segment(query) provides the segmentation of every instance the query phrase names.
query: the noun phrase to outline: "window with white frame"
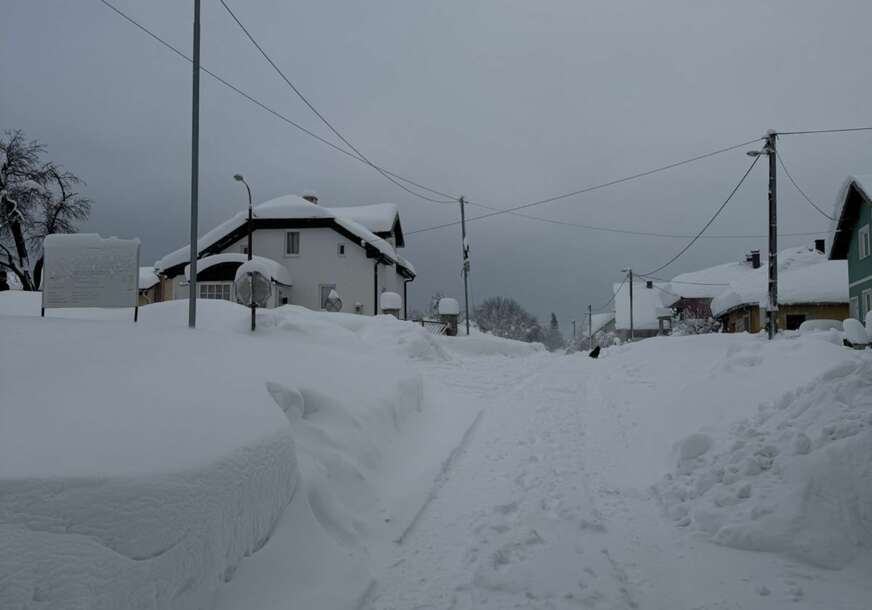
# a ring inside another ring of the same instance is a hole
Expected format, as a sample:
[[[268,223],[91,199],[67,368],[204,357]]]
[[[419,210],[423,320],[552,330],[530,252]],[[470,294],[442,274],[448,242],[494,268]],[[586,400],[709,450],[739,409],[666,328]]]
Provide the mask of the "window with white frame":
[[[300,232],[296,231],[286,231],[285,252],[285,256],[296,256],[300,254]]]
[[[860,260],[864,259],[870,255],[870,229],[868,224],[861,227],[858,232],[859,250],[858,255]]]
[[[859,320],[863,321],[870,311],[872,311],[872,289],[868,289],[861,292],[862,298],[862,311],[858,312],[860,313]]]
[[[232,282],[198,282],[197,286],[199,294],[199,298],[204,299],[226,300],[231,301]]]
[[[859,307],[859,297],[850,297],[849,315],[851,318],[858,319],[860,318]]]
[[[337,252],[339,257],[345,257],[346,253],[346,248],[345,244],[341,243],[337,245]]]
[[[319,284],[320,305],[320,309],[325,309],[327,299],[329,298],[330,292],[336,288],[336,284]]]

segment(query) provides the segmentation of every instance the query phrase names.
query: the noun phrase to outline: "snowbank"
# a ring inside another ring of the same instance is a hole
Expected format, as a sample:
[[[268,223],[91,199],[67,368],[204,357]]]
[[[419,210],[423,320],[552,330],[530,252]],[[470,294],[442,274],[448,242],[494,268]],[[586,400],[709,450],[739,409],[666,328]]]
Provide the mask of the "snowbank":
[[[690,527],[711,537],[715,542],[735,548],[783,553],[820,567],[841,568],[862,553],[869,553],[872,540],[872,359],[866,354],[831,367],[810,384],[784,394],[780,399],[763,403],[755,416],[739,421],[730,428],[728,437],[718,442],[706,433],[692,434],[678,444],[675,470],[656,487],[670,516],[680,526]]]
[[[420,374],[410,367],[412,358],[446,361],[449,355],[422,329],[389,316],[370,317],[314,312],[294,306],[259,312],[258,333],[249,333],[247,309],[225,301],[198,301],[198,330],[186,329],[186,303],[173,301],[141,307],[139,324],[108,310],[54,310],[44,319],[39,319],[39,294],[2,293],[0,303],[0,449],[0,607],[97,608],[155,607],[180,609],[212,607],[218,597],[255,599],[257,588],[242,559],[258,551],[280,531],[286,539],[331,541],[311,552],[329,564],[343,567],[349,578],[333,587],[338,608],[361,595],[368,583],[364,561],[348,554],[362,546],[373,527],[386,527],[379,482],[397,459],[390,451],[394,440],[423,409],[424,391]],[[317,580],[310,572],[280,574],[293,593],[286,600],[303,600],[333,576],[325,571]],[[298,564],[308,553],[280,546],[270,553],[298,553]]]

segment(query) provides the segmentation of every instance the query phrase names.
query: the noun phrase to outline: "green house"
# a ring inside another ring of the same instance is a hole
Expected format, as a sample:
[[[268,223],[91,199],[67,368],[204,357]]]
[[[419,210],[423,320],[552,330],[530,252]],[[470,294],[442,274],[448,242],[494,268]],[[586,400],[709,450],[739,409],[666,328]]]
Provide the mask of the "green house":
[[[842,188],[837,203],[829,258],[833,260],[847,260],[849,273],[850,316],[864,322],[867,313],[872,312],[872,249],[870,241],[870,225],[872,225],[872,175],[851,176]]]

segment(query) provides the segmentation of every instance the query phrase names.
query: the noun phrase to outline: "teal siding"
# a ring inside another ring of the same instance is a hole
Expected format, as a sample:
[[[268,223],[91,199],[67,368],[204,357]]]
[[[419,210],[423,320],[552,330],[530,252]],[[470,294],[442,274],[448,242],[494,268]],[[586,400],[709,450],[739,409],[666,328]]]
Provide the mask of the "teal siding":
[[[867,310],[862,297],[862,291],[872,289],[872,254],[861,261],[859,255],[859,229],[866,225],[872,225],[872,207],[862,204],[859,207],[859,214],[856,222],[851,229],[851,237],[847,255],[850,287],[849,294],[851,298],[857,298],[859,306],[857,314],[860,320],[864,320]]]

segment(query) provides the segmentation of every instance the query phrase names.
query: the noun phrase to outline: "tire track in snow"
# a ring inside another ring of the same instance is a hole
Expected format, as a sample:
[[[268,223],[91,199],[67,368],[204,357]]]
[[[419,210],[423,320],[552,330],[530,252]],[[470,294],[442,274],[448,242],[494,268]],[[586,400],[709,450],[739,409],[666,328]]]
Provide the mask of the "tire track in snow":
[[[407,527],[395,541],[396,544],[402,545],[408,536],[414,529],[427,509],[435,499],[441,489],[449,478],[451,470],[455,463],[461,458],[469,444],[484,414],[484,409],[481,409],[467,429],[458,444],[452,451],[442,464],[440,471],[435,478],[428,497],[419,509]]]

